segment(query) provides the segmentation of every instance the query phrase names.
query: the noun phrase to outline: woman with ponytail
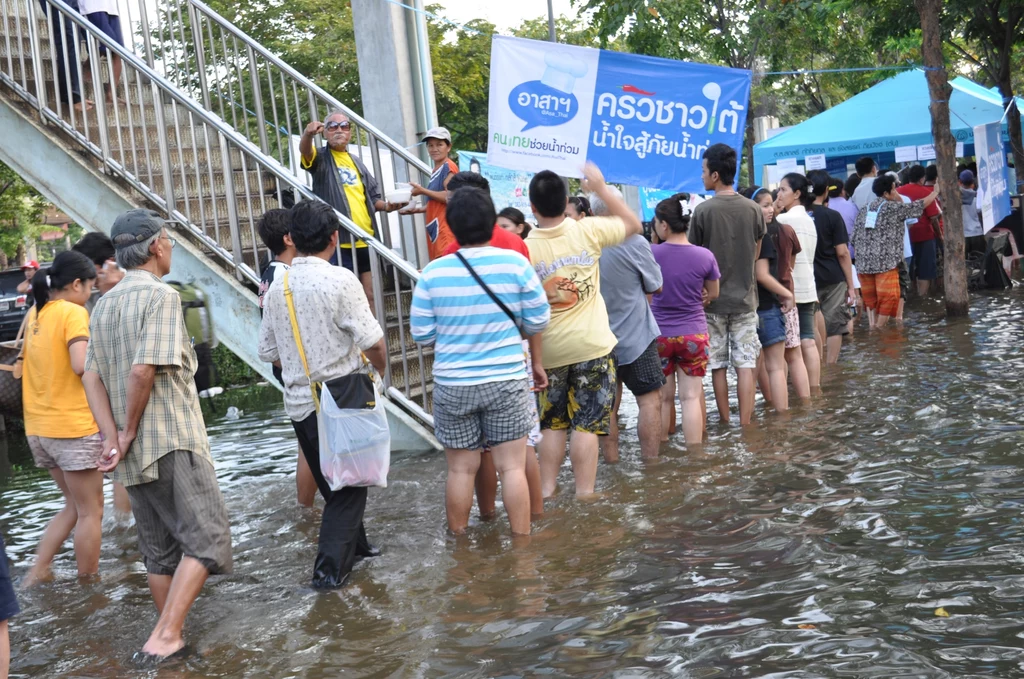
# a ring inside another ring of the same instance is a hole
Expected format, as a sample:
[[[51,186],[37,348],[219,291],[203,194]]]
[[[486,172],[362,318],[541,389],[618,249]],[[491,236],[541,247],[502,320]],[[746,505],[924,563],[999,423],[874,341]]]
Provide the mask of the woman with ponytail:
[[[48,523],[37,549],[36,561],[25,578],[25,586],[50,578],[51,561],[73,530],[78,577],[97,575],[98,571],[103,507],[103,474],[96,469],[103,449],[98,427],[90,410],[82,383],[89,330],[88,315],[84,305],[89,301],[97,274],[95,266],[89,258],[75,250],[57,254],[51,267],[38,271],[31,282],[35,305],[29,312],[25,335],[23,378],[22,382],[25,430],[36,465],[48,470],[65,497],[65,507]]]
[[[821,358],[815,336],[815,315],[818,309],[817,290],[814,275],[813,262],[817,244],[817,230],[808,210],[814,204],[814,196],[809,182],[803,174],[789,173],[782,178],[775,204],[776,219],[782,224],[790,226],[797,235],[801,249],[794,259],[793,274],[794,291],[799,320],[799,331],[802,354],[811,391],[820,386],[820,366]]]
[[[661,333],[657,341],[663,372],[667,379],[662,394],[662,424],[663,440],[667,440],[668,431],[674,419],[676,381],[682,409],[682,426],[686,445],[702,443],[706,416],[703,383],[710,354],[710,344],[704,306],[718,297],[720,273],[716,259],[710,250],[689,243],[687,236],[690,220],[689,194],[681,193],[660,202],[655,209],[655,229],[662,242],[651,247],[654,257],[662,269],[663,285],[661,292],[654,295],[651,307]]]

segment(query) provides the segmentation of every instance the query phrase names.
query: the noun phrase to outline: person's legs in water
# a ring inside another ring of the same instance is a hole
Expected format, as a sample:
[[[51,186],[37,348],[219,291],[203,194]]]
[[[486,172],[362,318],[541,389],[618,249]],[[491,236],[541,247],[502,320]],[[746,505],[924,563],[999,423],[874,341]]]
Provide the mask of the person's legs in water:
[[[316,482],[310,469],[309,464],[300,446],[297,446],[296,485],[297,497],[297,501],[300,506],[307,507],[313,506],[317,489]]]
[[[541,480],[541,476],[539,463],[535,446],[528,445],[526,451],[526,462],[525,471],[529,489],[531,513],[532,517],[539,517],[543,515],[544,511],[544,498]]]
[[[672,366],[673,374],[666,377],[666,384],[662,389],[661,412],[662,434],[661,441],[668,441],[672,422],[675,417],[675,392],[676,386],[675,365],[673,362]]]
[[[736,370],[737,378],[737,391],[741,425],[750,425],[754,409],[757,360],[761,347],[757,333],[759,320],[756,310],[746,313],[730,315],[728,321],[729,351],[731,363]]]
[[[789,378],[799,399],[807,401],[810,397],[810,388],[806,368],[804,364],[801,346],[799,316],[798,310],[794,307],[783,314],[785,323],[786,334],[784,355]]]
[[[599,442],[602,455],[605,463],[612,464],[619,462],[619,444],[620,434],[618,422],[618,413],[621,403],[623,387],[620,374],[620,380],[617,385],[614,404],[612,408],[610,419],[609,432],[607,436],[600,437]]]
[[[226,511],[212,464],[190,452],[181,450],[165,454],[157,463],[159,476],[157,480],[129,487],[139,538],[139,548],[144,557],[152,594],[160,616],[138,659],[147,662],[168,657],[184,647],[182,631],[186,616],[210,574],[230,573],[232,566],[230,534]]]
[[[113,503],[116,516],[120,518],[131,514],[131,502],[130,497],[126,489],[120,482],[112,481],[113,493]]]
[[[819,362],[823,364],[826,360],[826,355],[825,346],[827,337],[825,320],[819,305],[818,309],[815,313],[815,340],[819,353]]]
[[[757,372],[757,388],[761,393],[766,403],[772,400],[769,376],[765,363],[765,353],[763,349],[758,359]]]
[[[661,386],[636,398],[639,410],[638,425],[638,434],[640,441],[642,459],[649,459],[658,457],[660,451],[661,407]]]
[[[608,433],[617,382],[614,358],[609,355],[594,360],[573,364],[569,371],[568,401],[576,406],[570,417],[572,429],[569,445],[569,453],[575,481],[576,496],[592,495],[595,491],[598,455],[598,436]]]
[[[723,424],[728,424],[730,419],[729,393],[726,370],[730,363],[730,346],[733,342],[730,336],[729,321],[729,316],[707,313],[706,318],[709,332],[710,344],[710,354],[709,367],[712,372],[712,381],[715,398],[720,420]]]
[[[322,473],[319,462],[320,454],[317,416],[315,412],[300,422],[292,421],[298,442],[317,487],[325,501],[318,540],[318,552],[314,565],[312,584],[314,588],[336,588],[344,585],[357,558],[374,556],[380,553],[367,541],[363,520],[367,495],[367,488],[345,487],[333,492]]]
[[[498,485],[497,471],[490,451],[485,447],[481,452],[479,466],[476,472],[474,483],[475,491],[481,519],[485,521],[493,520],[496,516],[496,500]]]
[[[682,405],[682,425],[684,436],[684,440],[687,446],[698,445],[702,443],[704,436],[705,415],[703,411],[701,400],[703,392],[703,377],[687,375],[681,366],[677,371],[677,376],[679,388],[679,398]]]
[[[445,449],[448,466],[446,484],[446,512],[449,530],[455,534],[464,533],[468,525],[473,500],[474,484],[477,471],[480,465],[480,450]]]
[[[770,401],[775,409],[780,412],[788,411],[788,391],[786,371],[785,344],[783,340],[762,348],[762,354],[771,386],[771,392]]]
[[[98,574],[102,532],[102,521],[104,505],[103,484],[103,474],[95,469],[77,471],[64,471],[64,478],[77,512],[77,519],[74,530],[74,546],[79,578]]]
[[[539,393],[541,439],[536,447],[538,451],[543,497],[548,498],[554,495],[558,475],[565,458],[567,437],[571,422],[569,415],[569,381],[570,365],[548,370],[548,387]]]
[[[0,538],[0,585],[0,679],[7,679],[9,673],[10,659],[9,620],[18,614],[20,610],[10,576],[6,550],[2,538]]]
[[[801,347],[810,385],[812,392],[820,387],[820,356],[815,337],[815,322],[816,302],[797,304],[800,328]]]
[[[542,439],[537,447],[541,477],[543,498],[553,497],[557,484],[557,478],[565,457],[568,433],[566,429],[553,429],[547,428],[542,430]]]
[[[491,454],[501,480],[501,484],[503,504],[508,517],[512,533],[516,535],[530,535],[530,492],[526,474],[526,437],[519,439],[492,445]]]
[[[48,522],[36,551],[36,560],[23,579],[21,586],[27,588],[52,577],[51,568],[52,561],[73,530],[78,519],[77,510],[71,493],[64,476],[64,472],[57,468],[49,468],[49,473],[62,492],[65,500],[64,507]]]

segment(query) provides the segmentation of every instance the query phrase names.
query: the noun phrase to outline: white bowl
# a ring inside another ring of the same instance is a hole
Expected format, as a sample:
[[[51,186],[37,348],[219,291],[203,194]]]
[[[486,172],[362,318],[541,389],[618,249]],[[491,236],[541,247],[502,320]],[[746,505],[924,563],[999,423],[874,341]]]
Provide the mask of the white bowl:
[[[388,192],[386,197],[389,202],[396,203],[408,203],[411,199],[411,188],[395,188]]]

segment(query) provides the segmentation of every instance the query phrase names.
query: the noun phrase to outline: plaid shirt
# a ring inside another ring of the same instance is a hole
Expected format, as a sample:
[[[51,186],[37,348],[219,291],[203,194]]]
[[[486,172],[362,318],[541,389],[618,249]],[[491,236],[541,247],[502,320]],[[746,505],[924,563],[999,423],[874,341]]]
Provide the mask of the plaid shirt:
[[[99,374],[107,390],[115,422],[120,430],[126,425],[127,390],[130,371],[134,365],[153,365],[157,367],[153,388],[138,427],[136,439],[111,477],[127,486],[151,482],[158,478],[157,461],[165,454],[178,450],[189,451],[212,462],[206,430],[194,381],[198,361],[188,338],[178,293],[151,273],[132,269],[115,287],[98,301],[92,314],[85,369]]]

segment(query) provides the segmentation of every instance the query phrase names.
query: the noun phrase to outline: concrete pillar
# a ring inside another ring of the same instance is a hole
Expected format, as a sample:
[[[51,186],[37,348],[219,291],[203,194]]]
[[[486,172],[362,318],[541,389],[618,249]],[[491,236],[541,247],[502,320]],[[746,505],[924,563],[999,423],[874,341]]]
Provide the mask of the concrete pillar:
[[[416,62],[411,46],[415,46],[415,36],[411,31],[411,24],[404,15],[407,10],[397,5],[377,0],[351,0],[364,117],[372,124],[404,147],[411,147],[419,142],[419,135],[427,130],[418,128],[417,86],[414,80],[420,76],[413,67]]]

